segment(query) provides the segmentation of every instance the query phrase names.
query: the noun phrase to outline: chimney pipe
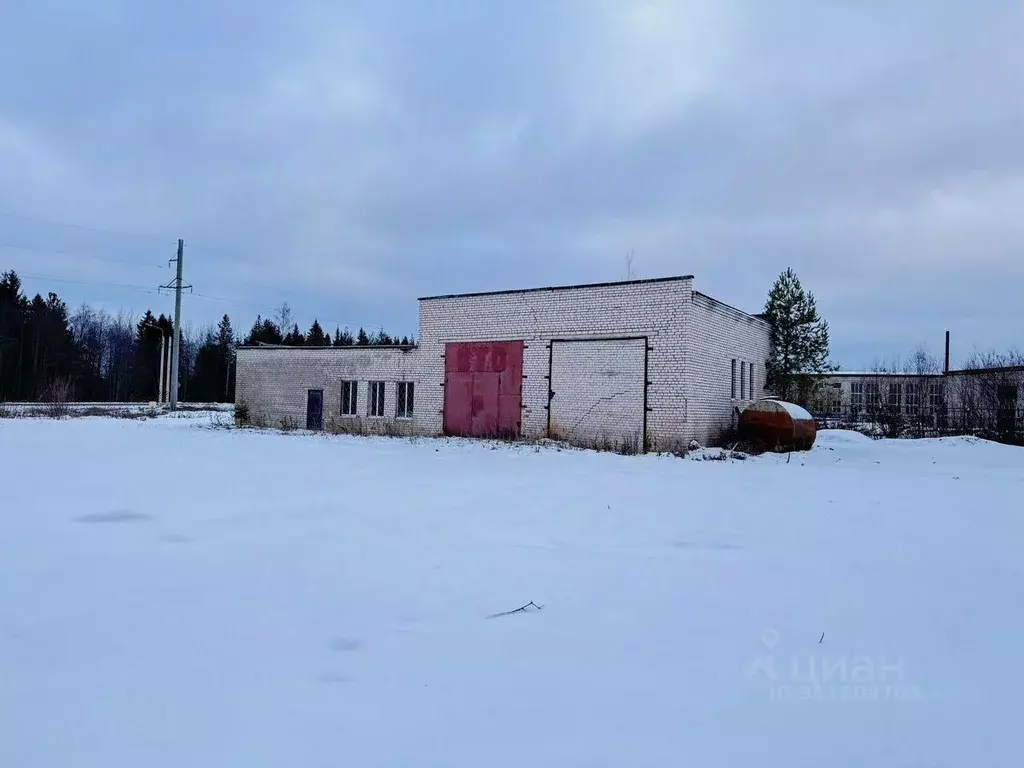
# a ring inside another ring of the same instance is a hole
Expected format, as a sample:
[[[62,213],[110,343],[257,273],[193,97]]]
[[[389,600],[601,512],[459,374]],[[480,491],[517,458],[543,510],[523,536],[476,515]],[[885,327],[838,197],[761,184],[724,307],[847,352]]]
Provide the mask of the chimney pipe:
[[[947,330],[945,336],[945,352],[944,373],[948,375],[950,368],[950,331]]]

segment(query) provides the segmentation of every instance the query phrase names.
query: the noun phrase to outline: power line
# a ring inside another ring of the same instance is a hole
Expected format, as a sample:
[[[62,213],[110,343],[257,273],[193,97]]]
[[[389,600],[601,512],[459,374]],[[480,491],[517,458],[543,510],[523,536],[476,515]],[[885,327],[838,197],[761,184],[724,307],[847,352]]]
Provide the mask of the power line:
[[[114,258],[85,253],[74,253],[66,251],[47,249],[41,249],[30,246],[6,242],[0,242],[0,247],[15,250],[19,250],[46,256],[56,256],[77,259],[89,259],[101,262],[133,266],[143,268],[163,268],[162,264],[145,263],[131,260]]]
[[[207,294],[193,293],[191,297],[221,303],[256,311],[262,316],[269,317],[273,316],[277,311],[264,305],[212,296]],[[322,325],[328,326],[333,325],[346,328],[383,329],[383,325],[379,323],[373,323],[346,321],[325,317]],[[291,329],[280,329],[285,332]],[[314,317],[318,322],[320,317]]]
[[[7,211],[0,211],[0,216],[11,219],[47,225],[92,232],[102,234],[139,239],[146,239],[161,242],[165,244],[167,240],[172,240],[173,238],[148,234],[135,233],[51,219]]]
[[[34,273],[19,273],[19,276],[24,278],[76,284],[93,285],[138,291],[150,295],[164,295],[162,289],[173,289],[173,285],[154,287],[91,279],[81,279]],[[191,293],[192,298],[219,303],[255,311],[270,318],[276,310],[261,304],[198,293]],[[324,324],[350,328],[362,327],[371,329],[384,327],[379,323],[370,323],[338,320],[334,318],[324,318]]]
[[[82,284],[91,284],[117,288],[142,291],[150,294],[154,294],[158,290],[148,286],[132,285],[99,280],[71,278],[32,273],[19,273],[19,277],[33,279]]]
[[[0,217],[45,225],[96,233],[158,242],[164,247],[171,243],[176,243],[177,238],[166,235],[160,235],[125,231],[29,215],[17,212],[5,211],[0,210]],[[227,246],[209,247],[199,243],[198,248],[211,254],[221,256],[232,261],[243,261],[237,254],[249,249],[237,248]],[[196,245],[189,249],[196,250]]]

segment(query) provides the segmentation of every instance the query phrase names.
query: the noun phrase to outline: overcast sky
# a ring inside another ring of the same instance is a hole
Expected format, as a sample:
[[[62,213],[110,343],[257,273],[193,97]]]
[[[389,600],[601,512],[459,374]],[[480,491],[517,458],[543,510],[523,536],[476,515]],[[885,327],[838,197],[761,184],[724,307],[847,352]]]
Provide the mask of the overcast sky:
[[[630,250],[637,277],[695,274],[697,289],[749,311],[759,311],[773,279],[788,265],[795,269],[831,324],[833,360],[847,368],[863,367],[926,343],[938,354],[945,329],[953,330],[954,356],[1024,343],[1024,4],[1019,0],[588,0],[164,0],[3,0],[0,16],[0,269],[16,268],[31,292],[55,290],[73,306],[85,301],[112,309],[170,311],[171,298],[143,292],[173,277],[165,266],[179,236],[186,240],[186,277],[199,295],[186,300],[186,319],[201,325],[229,312],[239,332],[287,299],[301,324],[382,326],[399,335],[416,332],[416,297],[430,294],[624,279]]]

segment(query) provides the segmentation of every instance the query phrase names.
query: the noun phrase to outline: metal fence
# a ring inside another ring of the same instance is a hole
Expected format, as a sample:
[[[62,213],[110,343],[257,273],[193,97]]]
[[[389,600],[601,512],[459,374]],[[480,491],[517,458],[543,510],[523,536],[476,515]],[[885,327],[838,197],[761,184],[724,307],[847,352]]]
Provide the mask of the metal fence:
[[[1013,445],[1024,445],[1024,408],[1012,407],[983,408],[947,407],[933,410],[923,409],[917,412],[898,411],[881,408],[874,409],[846,407],[842,409],[812,412],[820,429],[851,429],[880,437],[904,437],[913,438],[970,435]]]

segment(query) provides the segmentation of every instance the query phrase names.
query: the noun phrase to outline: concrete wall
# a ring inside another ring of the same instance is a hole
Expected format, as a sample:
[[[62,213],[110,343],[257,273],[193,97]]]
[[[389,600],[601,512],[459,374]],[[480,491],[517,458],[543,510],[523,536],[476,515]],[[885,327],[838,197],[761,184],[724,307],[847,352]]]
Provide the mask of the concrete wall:
[[[919,408],[929,409],[930,384],[939,384],[942,388],[945,397],[946,385],[945,377],[941,374],[897,374],[886,372],[861,372],[830,376],[826,378],[815,402],[811,404],[811,409],[817,413],[850,412],[853,406],[852,390],[854,385],[859,385],[863,394],[860,405],[862,411],[866,410],[870,387],[877,387],[879,401],[889,403],[890,386],[899,387],[900,399],[903,409],[909,411],[905,403],[908,384],[918,387]]]
[[[703,443],[714,442],[722,432],[732,425],[737,411],[765,394],[766,362],[770,353],[769,326],[767,322],[694,291],[690,315],[690,331],[687,337],[688,359],[686,382],[686,402],[691,436]],[[740,393],[740,371],[745,369],[753,374],[751,392]],[[732,362],[736,360],[737,388],[734,398],[732,387]]]

